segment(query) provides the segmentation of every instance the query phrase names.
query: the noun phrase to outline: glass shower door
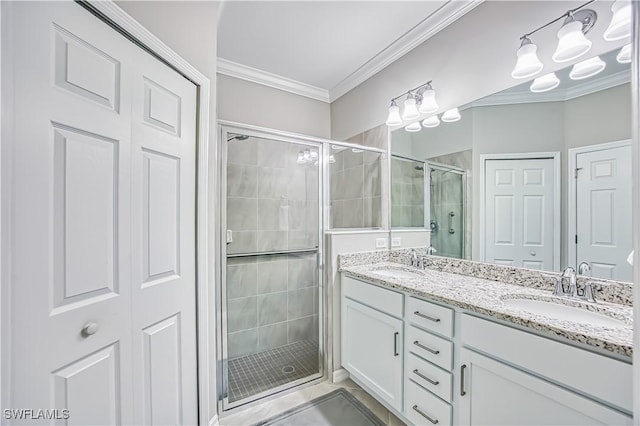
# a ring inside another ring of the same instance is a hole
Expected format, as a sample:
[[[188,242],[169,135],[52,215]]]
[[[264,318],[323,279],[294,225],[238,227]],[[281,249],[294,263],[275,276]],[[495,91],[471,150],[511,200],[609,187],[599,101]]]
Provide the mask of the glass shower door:
[[[464,258],[466,209],[465,202],[465,193],[466,177],[463,171],[445,166],[429,163],[430,205],[430,216],[431,244],[436,250],[436,255],[458,258]]]
[[[322,376],[321,297],[319,260],[322,241],[320,237],[321,179],[320,161],[323,146],[227,133],[224,207],[223,236],[226,240],[222,283],[223,363],[223,409],[232,408]]]

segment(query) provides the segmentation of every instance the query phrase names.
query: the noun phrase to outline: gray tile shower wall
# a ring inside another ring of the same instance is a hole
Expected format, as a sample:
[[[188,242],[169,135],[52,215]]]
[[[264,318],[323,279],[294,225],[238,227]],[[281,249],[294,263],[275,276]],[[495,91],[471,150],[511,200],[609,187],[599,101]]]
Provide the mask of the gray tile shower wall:
[[[392,189],[391,196],[392,214],[391,218],[392,222],[392,227],[424,227],[424,175],[423,164],[418,162],[404,160],[392,157]]]
[[[318,277],[315,254],[292,254],[288,255],[276,255],[232,258],[227,261],[227,297],[228,357],[233,358],[304,340],[318,341]]]

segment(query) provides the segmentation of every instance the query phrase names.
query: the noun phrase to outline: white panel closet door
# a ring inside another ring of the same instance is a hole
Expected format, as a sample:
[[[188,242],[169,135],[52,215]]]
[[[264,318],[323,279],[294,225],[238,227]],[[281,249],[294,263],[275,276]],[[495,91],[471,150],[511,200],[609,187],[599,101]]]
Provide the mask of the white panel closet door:
[[[195,87],[74,2],[17,2],[3,5],[3,17],[12,27],[12,57],[2,56],[13,64],[13,138],[3,146],[3,156],[9,155],[11,168],[2,172],[11,179],[10,191],[3,192],[3,202],[11,206],[11,261],[11,267],[10,405],[17,408],[69,408],[69,424],[195,423],[197,419],[195,344]],[[148,93],[144,76],[166,91]]]
[[[560,232],[554,228],[554,159],[507,159],[505,160],[486,160],[485,168],[485,261],[505,265],[552,271],[554,267],[554,232]]]
[[[576,218],[577,239],[576,244],[576,263],[586,262],[590,264],[594,277],[626,281],[632,281],[632,267],[625,261],[632,249],[631,164],[631,146],[577,154],[576,210],[578,214]]]

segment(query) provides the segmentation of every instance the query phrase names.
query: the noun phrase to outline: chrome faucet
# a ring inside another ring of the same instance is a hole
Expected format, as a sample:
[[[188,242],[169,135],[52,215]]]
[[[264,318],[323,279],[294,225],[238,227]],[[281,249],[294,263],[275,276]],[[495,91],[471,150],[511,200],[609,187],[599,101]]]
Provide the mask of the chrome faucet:
[[[420,263],[416,250],[412,248],[410,252],[410,266],[415,267],[419,267],[419,263]]]
[[[569,278],[569,285],[567,293],[568,297],[575,297],[577,294],[577,280],[576,273],[575,269],[571,267],[567,267],[563,272],[561,278]]]
[[[590,276],[591,269],[590,265],[586,262],[582,262],[578,267],[578,274],[581,275],[585,275],[589,274]]]
[[[576,273],[575,269],[571,267],[566,267],[561,276],[556,278],[556,284],[553,293],[554,296],[560,296],[579,299],[594,303],[595,301],[591,283],[585,283],[582,292],[578,290]],[[590,271],[589,264],[584,263],[579,266],[579,270],[582,274]],[[565,278],[569,278],[569,287],[565,290],[564,282]]]
[[[437,252],[437,251],[433,246],[429,246],[427,249],[427,255],[435,255],[433,254]]]

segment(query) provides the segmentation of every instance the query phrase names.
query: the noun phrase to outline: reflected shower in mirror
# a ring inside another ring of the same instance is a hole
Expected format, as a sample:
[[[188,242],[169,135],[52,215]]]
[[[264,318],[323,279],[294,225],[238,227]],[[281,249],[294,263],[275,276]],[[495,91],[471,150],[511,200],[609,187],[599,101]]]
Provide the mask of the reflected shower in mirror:
[[[431,244],[440,255],[536,269],[559,271],[569,265],[577,269],[584,262],[590,267],[582,272],[602,278],[631,282],[631,266],[625,261],[632,249],[631,180],[631,109],[630,66],[620,55],[620,47],[599,57],[607,65],[599,74],[577,79],[572,66],[554,73],[560,84],[544,85],[549,77],[527,82],[460,107],[461,119],[456,122],[441,122],[438,126],[422,128],[420,132],[410,133],[401,128],[392,132],[392,224],[394,228],[421,228],[430,230]],[[411,167],[423,167],[426,173],[412,174]],[[417,220],[420,211],[424,212],[423,220]]]

